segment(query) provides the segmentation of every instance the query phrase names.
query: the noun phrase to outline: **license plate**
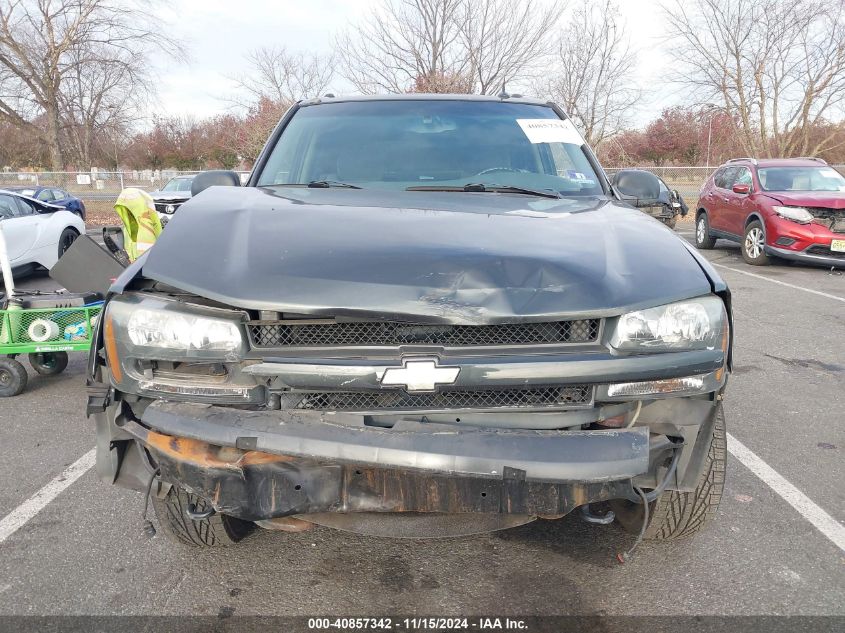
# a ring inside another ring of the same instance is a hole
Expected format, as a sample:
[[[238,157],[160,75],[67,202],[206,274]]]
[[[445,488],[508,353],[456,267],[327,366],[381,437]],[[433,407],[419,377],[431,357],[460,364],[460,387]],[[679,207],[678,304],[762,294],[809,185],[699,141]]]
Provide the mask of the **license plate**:
[[[845,252],[845,239],[834,239],[831,243],[830,249],[834,252]]]

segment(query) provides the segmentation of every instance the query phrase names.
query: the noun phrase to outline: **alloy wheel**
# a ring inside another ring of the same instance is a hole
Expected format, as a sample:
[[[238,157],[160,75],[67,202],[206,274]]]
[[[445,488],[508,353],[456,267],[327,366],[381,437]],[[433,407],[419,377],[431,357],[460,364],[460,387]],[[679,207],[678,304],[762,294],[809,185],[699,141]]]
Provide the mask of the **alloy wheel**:
[[[697,225],[696,236],[699,243],[703,243],[705,240],[707,231],[705,218],[702,216],[699,220]]]
[[[747,254],[751,259],[756,259],[763,253],[765,242],[763,231],[759,228],[755,227],[747,232],[744,245]]]

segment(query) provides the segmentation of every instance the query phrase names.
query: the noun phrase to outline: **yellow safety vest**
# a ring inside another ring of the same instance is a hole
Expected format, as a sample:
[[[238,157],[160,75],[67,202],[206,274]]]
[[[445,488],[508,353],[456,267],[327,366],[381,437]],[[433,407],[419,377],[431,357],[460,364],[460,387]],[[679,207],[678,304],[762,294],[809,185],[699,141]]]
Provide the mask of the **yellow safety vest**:
[[[122,190],[114,206],[115,211],[121,219],[123,224],[124,246],[130,261],[134,262],[137,258],[152,246],[162,231],[162,226],[152,198],[147,192],[136,188],[127,188]]]

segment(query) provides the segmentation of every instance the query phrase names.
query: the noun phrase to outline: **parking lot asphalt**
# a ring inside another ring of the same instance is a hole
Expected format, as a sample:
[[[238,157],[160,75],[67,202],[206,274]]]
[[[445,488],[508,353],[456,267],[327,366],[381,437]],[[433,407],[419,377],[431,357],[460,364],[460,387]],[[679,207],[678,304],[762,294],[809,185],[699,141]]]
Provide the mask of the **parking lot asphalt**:
[[[811,503],[788,503],[781,488],[760,478],[732,454],[729,458],[726,489],[716,521],[696,538],[665,544],[643,543],[632,561],[621,566],[614,557],[634,541],[616,525],[598,526],[582,523],[576,512],[557,522],[543,521],[489,535],[454,539],[396,540],[363,537],[322,528],[298,534],[261,532],[233,548],[202,552],[173,545],[160,534],[150,540],[142,534],[142,495],[101,483],[90,469],[0,544],[0,615],[51,614],[337,615],[560,614],[845,615],[845,544],[836,541],[845,513],[845,273],[781,264],[763,268],[745,265],[736,246],[721,242],[708,256],[732,288],[735,314],[735,367],[724,402],[729,434],[798,490]],[[76,353],[64,375],[47,379],[31,374],[27,392],[0,405],[0,521],[93,448],[93,427],[84,415],[84,357]],[[835,522],[826,535],[819,527],[818,511]],[[50,288],[49,278],[28,279],[26,286]],[[691,240],[692,224],[680,224],[679,233]]]

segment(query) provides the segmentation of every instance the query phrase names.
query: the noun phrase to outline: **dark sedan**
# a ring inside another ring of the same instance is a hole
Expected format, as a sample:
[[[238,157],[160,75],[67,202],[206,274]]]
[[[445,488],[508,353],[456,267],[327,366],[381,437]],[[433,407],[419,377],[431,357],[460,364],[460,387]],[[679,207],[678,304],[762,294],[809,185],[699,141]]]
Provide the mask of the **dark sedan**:
[[[44,186],[33,186],[29,187],[10,187],[6,190],[17,192],[24,196],[38,200],[54,206],[60,206],[74,213],[84,220],[86,216],[86,210],[83,201],[65,190],[54,187]]]
[[[162,224],[166,224],[180,206],[191,198],[191,186],[194,176],[189,174],[188,176],[178,176],[171,179],[159,190],[154,191],[150,194],[153,198],[156,209],[159,213]]]

